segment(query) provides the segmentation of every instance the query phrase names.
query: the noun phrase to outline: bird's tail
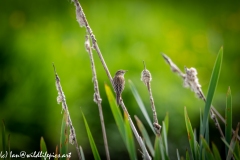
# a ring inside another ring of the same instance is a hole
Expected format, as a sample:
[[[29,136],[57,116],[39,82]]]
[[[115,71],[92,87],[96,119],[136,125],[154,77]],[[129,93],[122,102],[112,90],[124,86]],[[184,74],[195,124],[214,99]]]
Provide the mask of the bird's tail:
[[[116,100],[118,107],[120,105],[121,99],[121,95],[120,94],[116,94]]]

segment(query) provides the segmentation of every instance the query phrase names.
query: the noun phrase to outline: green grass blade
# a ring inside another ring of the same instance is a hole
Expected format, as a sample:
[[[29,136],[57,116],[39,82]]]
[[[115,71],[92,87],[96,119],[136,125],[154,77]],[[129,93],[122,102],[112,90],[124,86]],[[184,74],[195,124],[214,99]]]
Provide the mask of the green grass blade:
[[[60,144],[60,155],[64,155],[62,154],[66,155],[68,152],[68,146],[69,138],[68,140],[69,136],[69,131],[66,121],[67,123],[67,115],[65,111],[64,110],[63,116],[61,129]],[[65,160],[68,158],[64,157],[62,158],[61,159],[61,160]]]
[[[81,146],[79,146],[81,155],[81,160],[85,160],[85,158],[83,150]]]
[[[167,111],[165,118],[164,117],[164,121],[166,130],[166,135],[168,133],[169,125],[169,116]]]
[[[142,112],[145,118],[153,132],[154,133],[155,133],[152,123],[149,116],[143,103],[141,97],[140,97],[136,88],[133,83],[129,80],[129,82],[130,88],[138,104],[138,105]]]
[[[208,160],[214,160],[214,158],[213,153],[212,153],[210,148],[206,140],[202,137],[201,136],[202,145],[203,143],[203,148],[205,151],[205,155]]]
[[[90,144],[93,154],[95,160],[100,160],[101,159],[96,146],[94,140],[92,136],[92,134],[89,127],[86,119],[82,111],[82,114],[84,121],[85,126],[89,140]]]
[[[137,116],[134,116],[136,120],[137,124],[138,127],[142,135],[144,142],[145,140],[146,145],[148,148],[152,156],[154,156],[154,149],[149,136],[147,132],[147,131],[142,123]]]
[[[197,159],[196,154],[195,146],[196,146],[195,142],[194,133],[192,129],[191,123],[189,118],[187,114],[187,110],[185,106],[184,111],[185,121],[186,125],[188,138],[190,146],[191,151],[193,155],[193,159]]]
[[[125,144],[126,144],[125,131],[125,126],[123,118],[118,106],[117,105],[113,94],[110,88],[106,83],[105,85],[105,89],[107,96],[110,106],[112,112],[118,128],[121,136],[122,136],[123,139]]]
[[[190,160],[190,158],[188,150],[186,150],[186,160]]]
[[[234,134],[231,140],[228,155],[227,153],[227,158],[225,159],[230,160],[231,159],[233,154],[234,154],[234,157],[238,157],[237,156],[234,151],[235,150],[236,142],[238,141],[237,138],[240,125],[240,122],[239,122],[236,129]]]
[[[194,140],[195,144],[194,142],[194,148],[197,160],[198,159],[200,159],[200,154],[199,151],[200,153],[199,149],[199,145],[197,141],[197,136],[196,129],[194,129]]]
[[[215,159],[216,160],[221,160],[221,157],[219,152],[215,144],[213,142],[212,144],[212,148]]]
[[[222,49],[220,49],[216,60],[215,63],[212,73],[210,81],[210,86],[209,84],[208,92],[205,105],[203,117],[203,122],[201,130],[201,135],[205,137],[206,137],[205,134],[206,129],[209,115],[209,113],[211,105],[215,90],[217,86],[218,81],[220,74],[222,61],[223,55],[223,47],[220,48]]]
[[[162,137],[160,136],[159,142],[160,144],[160,151],[162,160],[169,160],[169,158],[166,151],[167,151],[167,147],[166,149],[165,146],[164,146]]]
[[[167,135],[166,131],[167,133],[166,128],[165,122],[163,122],[161,137],[162,136],[163,145],[165,152],[165,153],[168,157],[168,147],[167,139]]]
[[[236,144],[234,152],[236,156],[235,158],[239,160],[240,160],[240,150],[239,141],[237,141]]]
[[[229,144],[230,144],[232,136],[232,99],[230,86],[228,89],[226,101],[225,117],[226,122],[225,129],[225,136],[226,140],[228,143]],[[227,156],[228,151],[228,147],[226,146],[225,145],[225,150]]]
[[[155,155],[154,153],[154,158],[152,159],[156,160],[160,160],[161,159],[160,146],[160,137],[156,136],[155,141],[154,148],[155,152],[154,150]]]
[[[180,155],[178,149],[176,150],[177,154],[177,160],[181,160],[180,157]]]
[[[6,154],[7,156],[6,151],[6,132],[4,120],[2,120],[2,149],[4,156]],[[4,160],[8,157],[3,156]]]
[[[126,141],[127,147],[130,157],[131,160],[135,160],[137,159],[136,150],[135,146],[134,139],[130,125],[128,119],[127,113],[124,113],[125,128],[126,134]]]
[[[10,148],[10,133],[8,136],[8,153],[10,153],[11,149]],[[10,160],[11,158],[9,154],[8,158]]]
[[[43,154],[47,153],[47,148],[43,137],[41,137],[40,142],[40,152],[41,150]],[[45,157],[40,158],[43,160],[45,160]]]

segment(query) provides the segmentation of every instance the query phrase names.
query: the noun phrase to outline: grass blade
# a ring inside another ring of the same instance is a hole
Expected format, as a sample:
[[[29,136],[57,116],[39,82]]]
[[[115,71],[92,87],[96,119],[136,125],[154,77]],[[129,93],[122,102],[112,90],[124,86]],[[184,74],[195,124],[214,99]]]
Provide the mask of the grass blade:
[[[163,125],[162,130],[161,136],[162,136],[163,145],[165,152],[166,156],[168,156],[168,149],[167,136],[167,132],[166,134],[167,130],[166,132],[166,126],[164,121],[162,124]]]
[[[5,155],[6,152],[6,132],[4,120],[2,120],[2,150]],[[3,156],[4,160],[8,157]]]
[[[41,150],[43,154],[47,153],[47,148],[43,137],[41,137],[40,142],[40,150]],[[45,157],[40,158],[43,160],[45,160]]]
[[[166,135],[168,133],[169,123],[169,116],[167,112],[166,115],[164,119],[165,126],[166,130]]]
[[[55,154],[58,155],[59,154],[58,151],[58,146],[56,146],[55,150]],[[54,159],[54,160],[58,160],[58,156],[57,155]]]
[[[235,133],[232,138],[230,143],[229,150],[228,155],[227,153],[227,158],[225,159],[230,160],[230,158],[231,160],[233,153],[236,158],[237,156],[234,151],[235,150],[236,142],[238,141],[237,138],[240,125],[240,122],[239,122],[235,131]]]
[[[149,136],[144,126],[137,116],[134,116],[136,120],[137,124],[138,127],[141,133],[143,138],[145,141],[146,145],[148,148],[152,156],[154,156],[154,149]]]
[[[155,139],[154,150],[155,150],[154,154],[155,152],[154,156],[154,160],[160,160],[161,159],[160,146],[160,137],[158,136],[157,135]]]
[[[101,159],[96,146],[93,138],[89,127],[86,119],[82,111],[82,114],[84,121],[85,126],[89,140],[90,144],[93,154],[95,160],[100,160]]]
[[[197,159],[196,152],[197,154],[196,147],[196,143],[195,145],[196,141],[195,143],[194,133],[192,129],[191,123],[189,118],[187,114],[187,110],[185,106],[184,111],[185,121],[187,130],[188,138],[190,146],[191,151],[193,156],[193,159]]]
[[[126,144],[125,131],[124,121],[121,113],[118,106],[117,105],[114,97],[112,92],[110,88],[106,83],[105,85],[105,89],[107,96],[110,106],[112,112],[118,128],[121,136],[122,136],[123,139],[125,144]]]
[[[138,105],[142,112],[145,118],[153,132],[154,133],[155,133],[152,123],[149,116],[143,103],[141,97],[140,97],[136,88],[133,83],[129,80],[129,82],[130,88],[138,104]]]
[[[186,150],[186,160],[190,160],[190,158],[188,150]]]
[[[60,155],[64,155],[62,154],[66,155],[68,151],[69,133],[68,134],[69,130],[68,127],[66,121],[67,123],[67,114],[64,110],[63,113],[64,111],[63,116],[61,129],[60,144]],[[64,160],[68,159],[66,157],[62,157],[63,160]]]
[[[210,86],[209,84],[208,92],[205,105],[203,117],[203,121],[201,131],[201,135],[205,137],[206,137],[205,133],[207,125],[209,114],[210,109],[211,105],[215,90],[217,86],[218,81],[220,74],[222,61],[223,55],[223,47],[220,48],[222,49],[220,49],[216,60],[215,63],[212,73],[210,81]]]
[[[83,151],[82,147],[80,145],[79,149],[80,147],[80,151],[82,158],[81,156],[81,160],[85,160],[84,152]]]
[[[203,148],[205,151],[206,158],[209,160],[214,160],[214,157],[208,144],[206,140],[202,137],[201,136],[202,145],[203,143]]]
[[[177,160],[181,160],[180,157],[180,155],[178,149],[176,150],[177,154]]]
[[[221,160],[221,157],[219,152],[215,144],[213,142],[212,144],[212,148],[215,159],[216,160]]]
[[[10,148],[10,133],[8,136],[8,153],[10,153],[11,149]],[[9,154],[8,158],[10,160],[11,158]]]
[[[133,136],[132,132],[128,119],[127,113],[124,113],[125,128],[126,134],[126,141],[127,147],[130,157],[131,160],[136,160],[137,158],[135,145]]]
[[[228,89],[226,101],[225,117],[226,122],[225,129],[225,137],[228,144],[230,144],[232,136],[232,99],[230,87]],[[225,150],[227,156],[228,151],[228,147],[226,146],[225,145]]]

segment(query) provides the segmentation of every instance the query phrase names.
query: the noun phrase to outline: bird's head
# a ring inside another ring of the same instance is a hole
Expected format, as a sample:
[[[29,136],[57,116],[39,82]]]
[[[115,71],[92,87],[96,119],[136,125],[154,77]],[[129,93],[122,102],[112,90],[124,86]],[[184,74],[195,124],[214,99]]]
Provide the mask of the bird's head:
[[[115,74],[115,76],[122,76],[128,71],[126,70],[118,70]]]

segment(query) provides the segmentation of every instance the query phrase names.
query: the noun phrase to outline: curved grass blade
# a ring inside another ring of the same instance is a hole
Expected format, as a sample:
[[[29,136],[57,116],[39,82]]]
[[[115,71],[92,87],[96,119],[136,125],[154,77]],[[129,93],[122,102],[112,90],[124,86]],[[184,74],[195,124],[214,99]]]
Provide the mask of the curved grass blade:
[[[187,130],[188,138],[190,146],[191,151],[193,156],[193,159],[198,159],[197,156],[196,145],[198,144],[194,144],[197,142],[195,142],[194,133],[192,129],[191,123],[189,118],[187,114],[187,110],[185,106],[184,111],[185,121]]]
[[[6,152],[6,132],[4,120],[2,120],[2,149],[4,155]],[[4,160],[8,157],[3,156]]]
[[[201,140],[203,145],[203,148],[205,151],[206,158],[209,160],[214,160],[214,157],[208,144],[206,140],[201,136]]]
[[[149,116],[143,103],[141,97],[140,97],[136,88],[132,82],[131,80],[127,81],[129,82],[130,88],[138,104],[138,105],[142,112],[145,118],[153,132],[154,133],[155,133],[152,123]]]
[[[82,147],[80,145],[79,149],[80,147],[80,151],[82,158],[81,156],[81,160],[85,160],[84,152],[83,151]]]
[[[162,125],[163,125],[162,130],[161,137],[162,135],[162,142],[163,140],[162,144],[163,142],[164,152],[165,150],[164,156],[166,154],[167,157],[168,155],[168,147],[167,138],[167,134],[165,122],[163,122]]]
[[[137,124],[138,127],[142,135],[144,140],[145,140],[146,145],[148,148],[152,156],[154,156],[154,149],[151,142],[150,138],[144,126],[137,116],[134,116],[136,120]]]
[[[161,159],[160,146],[160,137],[158,136],[156,136],[155,141],[154,147],[155,151],[154,154],[155,152],[154,157],[153,159],[156,160],[160,160]]]
[[[228,144],[230,144],[232,136],[232,99],[230,87],[228,89],[226,101],[225,117],[226,122],[225,129],[225,137]],[[228,147],[226,146],[225,145],[225,150],[227,156],[228,151]]]
[[[201,135],[205,137],[206,137],[205,133],[207,125],[209,114],[210,109],[211,105],[215,90],[217,86],[218,81],[220,74],[222,61],[223,55],[223,48],[222,46],[218,53],[217,59],[216,59],[214,67],[212,73],[210,81],[210,86],[209,84],[208,92],[207,96],[204,110],[203,121],[201,131]]]
[[[117,107],[116,102],[112,92],[110,88],[106,83],[105,85],[105,89],[107,96],[110,106],[112,112],[118,128],[121,136],[122,136],[122,140],[123,139],[125,144],[126,144],[125,131],[124,121],[121,113],[118,106]]]
[[[215,159],[216,160],[221,160],[221,157],[219,152],[215,144],[213,142],[212,144],[212,148]]]
[[[126,134],[126,141],[127,147],[130,157],[131,160],[136,160],[137,158],[135,145],[133,136],[132,132],[128,119],[127,113],[124,113],[125,128]]]
[[[67,114],[64,110],[63,113],[64,111],[63,116],[61,129],[60,144],[60,155],[66,155],[68,151],[69,133],[68,134],[69,130],[67,124]],[[67,159],[66,157],[62,157],[61,160],[65,160]]]
[[[89,140],[90,144],[93,154],[95,160],[100,160],[101,159],[99,155],[98,151],[93,138],[89,127],[86,119],[82,111],[82,114],[84,121],[85,126]]]
[[[181,160],[180,157],[180,155],[178,149],[176,150],[177,154],[177,160]]]
[[[47,148],[43,137],[41,137],[40,142],[40,149],[44,155],[45,154],[47,153]],[[40,158],[43,160],[45,160],[45,157]]]

